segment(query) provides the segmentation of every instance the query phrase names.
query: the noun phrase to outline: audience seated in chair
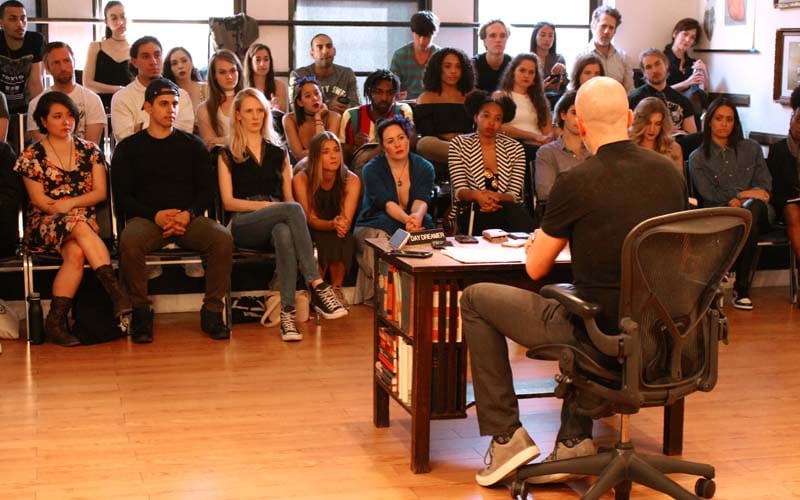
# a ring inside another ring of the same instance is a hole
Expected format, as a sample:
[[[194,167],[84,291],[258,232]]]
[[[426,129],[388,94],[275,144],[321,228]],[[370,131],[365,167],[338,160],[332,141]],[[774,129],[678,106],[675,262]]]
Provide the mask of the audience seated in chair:
[[[787,203],[787,200],[800,198],[800,85],[793,90],[790,99],[790,103],[792,110],[787,138],[776,143],[770,147],[767,162],[773,181],[772,203],[778,215],[785,222],[789,238],[796,256],[800,260],[800,202]]]
[[[352,230],[361,191],[361,179],[344,165],[341,147],[336,135],[326,131],[315,136],[310,147],[308,167],[293,178],[293,194],[305,212],[312,240],[316,246],[320,277],[330,273],[330,282],[340,302],[345,303],[341,288],[354,260],[355,241]]]
[[[83,71],[82,84],[99,95],[106,109],[110,108],[112,96],[131,82],[132,77],[129,71],[130,45],[126,38],[127,22],[124,5],[120,1],[112,0],[107,2],[103,9],[105,28],[105,35],[102,40],[90,43],[88,49]]]
[[[602,62],[599,57],[590,53],[581,56],[577,58],[573,66],[570,80],[568,87],[572,90],[576,91],[587,81],[597,76],[605,76]]]
[[[510,35],[510,31],[506,24],[500,19],[493,19],[481,25],[478,34],[487,52],[472,57],[473,68],[476,76],[476,83],[475,87],[490,93],[497,89],[500,77],[511,60],[511,56],[505,53],[507,41]]]
[[[195,114],[196,116],[199,106],[208,98],[209,88],[207,83],[200,80],[199,70],[194,65],[191,54],[183,47],[174,47],[166,54],[163,75],[164,77],[170,80],[189,94]]]
[[[277,144],[277,137],[273,129],[269,104],[261,92],[247,87],[233,98],[233,117],[230,144],[219,154],[217,172],[221,199],[225,210],[232,213],[230,228],[237,247],[256,250],[275,249],[281,300],[280,325],[282,340],[287,341],[302,341],[302,333],[297,329],[295,321],[295,297],[298,263],[301,272],[312,293],[312,305],[325,319],[335,319],[346,315],[347,311],[337,299],[331,286],[323,281],[313,254],[313,246],[302,205],[294,201],[292,190],[292,172],[287,153]]]
[[[369,238],[387,238],[400,228],[410,232],[433,228],[433,222],[427,208],[431,202],[434,182],[434,169],[426,159],[409,151],[411,126],[408,120],[403,118],[393,118],[378,123],[377,134],[383,152],[366,164],[362,172],[363,192],[360,210],[355,223],[356,255],[359,268],[354,299],[354,304],[363,303],[372,305],[374,297],[374,252],[364,241]]]
[[[446,165],[449,141],[457,135],[468,133],[472,130],[473,121],[463,104],[466,96],[474,87],[474,79],[473,68],[467,55],[459,49],[448,47],[440,50],[433,54],[425,71],[424,80],[425,91],[419,95],[414,111],[414,118],[418,133],[422,136],[417,143],[417,153],[434,163]]]
[[[680,145],[684,154],[684,159],[688,159],[689,154],[697,148],[702,141],[702,135],[698,133],[692,105],[687,98],[667,85],[668,63],[667,57],[658,49],[650,48],[642,52],[640,56],[640,65],[646,82],[629,94],[629,105],[633,110],[644,99],[648,97],[656,97],[662,100],[670,111],[666,117],[670,119],[672,124],[672,135]]]
[[[26,215],[25,248],[29,253],[59,253],[63,260],[52,285],[52,303],[45,322],[46,340],[62,346],[75,346],[81,342],[70,333],[67,318],[83,275],[84,261],[89,264],[113,301],[114,316],[118,317],[131,312],[131,300],[118,282],[113,270],[108,249],[98,235],[99,227],[96,220],[96,206],[107,199],[106,167],[101,153],[97,145],[72,135],[79,115],[78,107],[66,94],[55,90],[42,94],[31,117],[37,124],[43,141],[33,143],[20,156],[14,169],[21,174],[30,199]]]
[[[405,117],[413,122],[413,112],[409,104],[396,102],[400,84],[398,77],[388,70],[379,69],[370,74],[365,80],[363,92],[366,103],[358,107],[350,108],[343,113],[339,133],[339,139],[343,148],[344,160],[356,174],[360,174],[362,166],[379,153],[380,149],[375,132],[377,123],[382,120],[397,117]],[[411,150],[416,147],[416,133],[412,129],[411,136]]]
[[[544,91],[552,107],[566,90],[568,83],[566,64],[564,57],[557,53],[557,49],[555,25],[548,22],[539,22],[533,28],[530,43],[530,52],[536,55],[538,59],[540,74],[543,79]]]
[[[474,117],[476,132],[455,137],[450,143],[448,161],[453,198],[453,204],[450,216],[451,220],[456,218],[459,204],[469,204],[473,210],[461,210],[456,223],[460,233],[469,235],[469,222],[473,222],[471,234],[480,235],[484,229],[497,228],[512,232],[531,232],[535,227],[534,219],[523,203],[526,167],[524,150],[518,141],[497,133],[503,124],[511,120],[516,108],[512,99],[504,95],[494,97],[482,90],[474,90],[467,95],[465,106]]]
[[[605,75],[614,79],[623,84],[627,92],[633,91],[634,85],[632,64],[626,52],[612,43],[613,39],[622,21],[621,13],[616,9],[607,5],[602,5],[593,10],[591,23],[592,39],[588,45],[579,55],[594,54],[602,63]]]
[[[3,77],[0,83],[0,91],[7,97],[7,103],[10,113],[25,113],[30,99],[34,98],[42,92],[42,83],[43,71],[42,56],[45,42],[43,36],[38,31],[27,31],[28,18],[25,5],[17,0],[6,0],[0,6],[0,54],[3,54]]]
[[[337,134],[340,129],[341,116],[336,112],[329,109],[323,100],[322,92],[319,83],[312,77],[306,78],[300,78],[295,81],[295,85],[293,103],[294,111],[283,116],[283,124],[289,150],[299,166],[295,169],[299,171],[304,167],[312,138],[319,133],[326,130]]]
[[[710,88],[710,79],[707,66],[701,59],[694,59],[689,56],[689,51],[702,39],[703,30],[699,22],[692,18],[683,18],[677,22],[672,32],[672,42],[664,47],[664,52],[669,61],[667,83],[675,90],[680,92],[692,102],[695,114],[699,116],[702,111],[708,104],[708,97],[705,90]]]
[[[74,57],[71,47],[63,42],[51,42],[46,45],[43,57],[46,69],[53,76],[53,85],[45,89],[43,93],[54,90],[59,91],[69,96],[78,109],[79,113],[74,134],[80,138],[99,145],[105,127],[106,121],[106,114],[100,97],[89,89],[75,82]],[[27,131],[33,141],[42,141],[44,137],[39,131],[39,126],[32,117],[41,94],[29,101]]]
[[[222,49],[213,54],[209,62],[209,69],[208,98],[198,108],[196,117],[199,134],[206,144],[207,148],[211,150],[218,146],[223,146],[228,143],[230,135],[232,104],[235,94],[244,87],[243,83],[242,66],[237,56],[229,50]]]
[[[290,73],[289,84],[290,95],[289,100],[295,103],[297,98],[295,93],[298,80],[313,77],[320,86],[325,105],[332,111],[340,115],[348,108],[360,104],[355,74],[351,68],[334,64],[336,49],[330,36],[323,34],[316,34],[311,41],[311,56],[314,61],[311,65],[295,69]]]
[[[629,130],[630,137],[633,142],[644,147],[655,151],[670,159],[683,175],[684,167],[683,153],[681,147],[673,138],[671,133],[672,125],[670,118],[670,113],[664,102],[656,97],[646,97],[637,104],[633,112],[633,122]]]
[[[576,91],[567,91],[559,100],[555,108],[554,115],[555,126],[563,132],[555,140],[540,147],[536,152],[535,169],[535,190],[539,205],[544,207],[548,201],[550,190],[559,175],[570,170],[585,160],[590,155],[581,138],[577,123],[575,104]],[[544,208],[543,208],[539,212],[544,215]]]
[[[770,221],[774,219],[774,213],[769,203],[772,186],[772,179],[763,156],[761,146],[755,141],[744,138],[741,122],[735,105],[726,98],[718,98],[710,104],[704,120],[702,145],[692,153],[689,159],[690,174],[694,187],[703,207],[727,206],[747,208],[752,214],[752,227],[746,243],[733,268],[736,274],[734,288],[735,298],[733,304],[737,309],[750,310],[754,307],[750,297],[751,280],[757,265],[757,245],[760,234],[770,231]]]
[[[231,331],[223,322],[223,300],[230,287],[233,246],[230,231],[202,213],[211,205],[213,193],[209,154],[199,137],[175,128],[174,124],[180,113],[180,90],[172,81],[156,77],[145,88],[144,111],[148,116],[148,126],[118,144],[112,160],[112,180],[118,211],[127,220],[120,236],[120,262],[122,274],[133,303],[132,341],[138,343],[148,343],[153,341],[153,313],[147,293],[146,254],[170,243],[207,254],[208,267],[205,278],[205,293],[201,314],[201,329],[214,339],[227,339]],[[192,106],[187,95],[185,104]]]
[[[425,90],[423,83],[426,67],[432,55],[440,49],[433,41],[439,28],[439,19],[432,11],[419,11],[412,15],[410,22],[410,28],[413,40],[395,51],[391,59],[390,70],[400,79],[401,85],[399,96],[401,100],[414,100]]]
[[[244,80],[245,86],[260,90],[270,102],[273,113],[277,110],[285,114],[288,109],[288,86],[284,81],[276,78],[273,58],[270,47],[260,42],[254,42],[248,49],[243,62],[244,70]]]
[[[143,109],[145,101],[145,89],[150,82],[162,76],[163,61],[161,44],[155,37],[147,36],[137,39],[132,45],[130,51],[130,62],[131,70],[136,76],[131,83],[114,94],[111,103],[111,124],[115,138],[119,142],[133,134],[147,128],[149,123],[150,115]],[[181,89],[179,99],[178,113],[174,123],[175,128],[192,134],[194,126],[194,112],[192,102],[188,93]]]
[[[631,122],[626,93],[621,84],[607,77],[598,77],[586,83],[578,92],[576,106],[580,133],[594,156],[558,177],[550,193],[548,208],[541,228],[526,249],[526,271],[532,279],[539,280],[546,276],[557,256],[569,241],[572,255],[572,272],[581,298],[601,305],[599,323],[605,332],[617,331],[622,242],[633,227],[647,218],[686,209],[686,185],[669,160],[658,154],[635,146],[628,140],[627,129]],[[492,437],[488,452],[488,466],[477,473],[476,480],[482,486],[493,485],[540,454],[539,448],[521,425],[508,354],[507,338],[528,347],[553,343],[574,344],[583,337],[582,329],[576,326],[566,308],[553,299],[546,299],[534,292],[500,284],[482,283],[467,287],[461,299],[463,330],[469,347],[480,434]],[[561,425],[553,451],[546,461],[594,454],[591,418],[574,414],[569,397],[562,406]],[[564,481],[563,475],[538,477],[535,482]],[[619,183],[604,182],[609,178],[617,179]],[[621,188],[627,195],[619,196]]]

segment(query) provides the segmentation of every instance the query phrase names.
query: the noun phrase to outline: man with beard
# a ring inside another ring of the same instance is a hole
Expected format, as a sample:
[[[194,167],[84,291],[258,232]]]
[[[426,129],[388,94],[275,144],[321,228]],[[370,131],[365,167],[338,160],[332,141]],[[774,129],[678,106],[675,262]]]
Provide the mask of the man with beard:
[[[53,85],[47,88],[38,96],[31,100],[28,106],[28,120],[27,129],[30,139],[40,141],[44,138],[33,118],[33,114],[41,95],[53,90],[62,92],[72,99],[79,111],[79,116],[75,117],[76,123],[75,135],[88,141],[99,144],[106,120],[106,116],[101,99],[96,93],[75,82],[73,51],[69,45],[63,42],[50,42],[45,47],[43,58],[46,69],[53,76]]]
[[[375,131],[378,122],[398,116],[406,117],[413,123],[413,111],[407,103],[395,103],[400,87],[399,78],[393,73],[382,68],[370,74],[365,81],[363,91],[366,104],[346,110],[343,115],[340,127],[339,138],[343,147],[345,163],[355,168],[351,162],[355,152],[359,151],[358,164],[363,165],[380,151]],[[411,150],[415,148],[416,134],[411,133]]]
[[[44,39],[40,33],[26,31],[27,25],[27,15],[24,5],[16,0],[9,0],[0,5],[0,24],[2,31],[0,38],[0,91],[7,97],[9,112],[14,113],[26,113],[28,101],[42,92],[42,55],[44,44]]]
[[[672,134],[683,150],[684,159],[702,143],[702,135],[698,133],[694,115],[692,114],[693,106],[687,98],[667,84],[668,66],[668,57],[658,49],[652,48],[644,50],[640,56],[640,66],[645,79],[645,83],[631,92],[629,96],[629,108],[634,109],[645,97],[657,97],[665,103],[670,114],[668,118],[672,125]]]
[[[296,79],[312,77],[320,84],[325,105],[332,111],[341,114],[351,106],[360,104],[355,74],[351,68],[333,64],[336,53],[336,49],[330,37],[325,34],[316,34],[311,41],[311,50],[310,54],[314,61],[311,65],[299,68],[290,73],[289,90],[289,102],[293,102],[294,97],[293,93]]]
[[[131,70],[136,76],[132,82],[114,94],[111,103],[111,122],[114,135],[118,142],[137,132],[148,127],[150,115],[144,111],[143,106],[145,99],[145,89],[150,82],[161,77],[163,68],[163,53],[161,43],[153,36],[144,36],[135,41],[130,47],[130,62]],[[194,125],[194,112],[189,94],[184,90],[180,88],[179,107],[175,128],[192,133]]]
[[[499,19],[489,21],[479,28],[479,37],[482,41],[486,49],[485,53],[473,57],[472,61],[477,79],[476,88],[484,90],[490,93],[497,89],[499,79],[512,57],[505,53],[506,46],[510,33],[505,23]]]
[[[616,47],[612,41],[622,21],[622,16],[617,9],[604,5],[595,9],[592,15],[591,28],[593,36],[592,40],[583,52],[577,55],[593,54],[598,57],[602,62],[605,75],[622,83],[627,93],[634,89],[632,65],[625,51]]]

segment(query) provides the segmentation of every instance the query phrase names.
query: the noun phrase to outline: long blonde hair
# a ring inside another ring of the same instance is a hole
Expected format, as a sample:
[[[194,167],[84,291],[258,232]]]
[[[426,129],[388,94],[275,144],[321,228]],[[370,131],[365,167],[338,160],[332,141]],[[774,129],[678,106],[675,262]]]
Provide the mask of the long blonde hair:
[[[331,141],[335,142],[339,147],[341,153],[341,145],[339,139],[333,132],[328,131],[324,131],[314,136],[309,147],[308,164],[305,172],[308,177],[307,188],[307,195],[311,210],[315,212],[317,203],[316,197],[321,188],[323,175],[322,170],[322,150],[326,142]],[[344,191],[348,176],[348,170],[343,161],[343,154],[341,154],[339,167],[333,188],[334,197],[340,210],[344,200]]]
[[[245,161],[247,154],[247,139],[245,131],[239,120],[237,119],[237,115],[241,110],[242,103],[246,98],[251,97],[258,100],[266,112],[260,131],[261,136],[269,142],[280,147],[281,142],[279,137],[273,127],[273,118],[270,105],[263,93],[259,90],[247,87],[241,90],[235,95],[232,108],[230,130],[230,139],[229,148],[235,160],[238,162]]]
[[[668,155],[671,151],[674,140],[671,135],[672,127],[671,117],[668,108],[662,100],[656,97],[647,97],[640,102],[636,107],[633,113],[633,121],[629,131],[629,135],[632,141],[637,144],[641,144],[651,116],[656,113],[662,114],[662,121],[661,130],[655,141],[655,151],[661,154]]]

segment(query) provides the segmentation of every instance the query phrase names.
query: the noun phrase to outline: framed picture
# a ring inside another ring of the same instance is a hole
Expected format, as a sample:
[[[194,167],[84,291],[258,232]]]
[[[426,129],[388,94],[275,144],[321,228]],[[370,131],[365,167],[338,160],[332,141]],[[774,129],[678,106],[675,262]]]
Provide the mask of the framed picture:
[[[800,7],[800,0],[774,0],[774,8],[787,8]]]
[[[783,104],[788,104],[790,95],[793,89],[800,84],[800,28],[778,29],[776,35],[775,64],[773,99]]]
[[[704,35],[695,49],[702,52],[755,52],[755,0],[704,0],[700,3],[700,11],[697,18],[702,20]]]

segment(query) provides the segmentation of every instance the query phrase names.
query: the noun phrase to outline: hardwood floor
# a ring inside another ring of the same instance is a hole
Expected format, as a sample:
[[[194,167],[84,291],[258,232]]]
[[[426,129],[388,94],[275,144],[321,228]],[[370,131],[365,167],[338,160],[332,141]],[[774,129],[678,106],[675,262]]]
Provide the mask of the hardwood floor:
[[[472,476],[481,465],[488,440],[479,436],[473,409],[467,419],[439,421],[432,423],[432,473],[416,475],[409,471],[409,416],[392,402],[390,428],[377,430],[372,423],[372,309],[356,306],[348,319],[324,322],[319,334],[312,323],[303,324],[304,342],[283,344],[276,329],[237,325],[230,342],[214,342],[200,333],[197,314],[157,315],[155,343],[142,346],[123,341],[68,350],[51,345],[29,347],[23,342],[3,341],[0,363],[0,499],[249,499],[253,498],[382,499],[507,499],[507,489],[477,487]],[[783,499],[800,496],[800,447],[796,447],[800,409],[800,310],[790,307],[786,288],[759,288],[754,291],[755,310],[747,313],[726,308],[731,324],[731,344],[721,347],[719,384],[712,393],[697,393],[687,399],[684,458],[712,463],[717,469],[717,499]],[[522,400],[522,420],[546,455],[551,450],[558,425],[558,399]],[[661,452],[661,410],[648,408],[632,418],[633,438],[640,452]],[[534,487],[537,500],[576,498],[590,483],[580,480],[566,485]],[[551,376],[554,365],[526,360],[522,348],[513,348],[515,371],[522,376]],[[611,445],[616,438],[616,417],[595,424],[596,442]],[[633,498],[664,498],[644,487],[635,487]],[[691,487],[693,478],[674,476],[682,484]]]

